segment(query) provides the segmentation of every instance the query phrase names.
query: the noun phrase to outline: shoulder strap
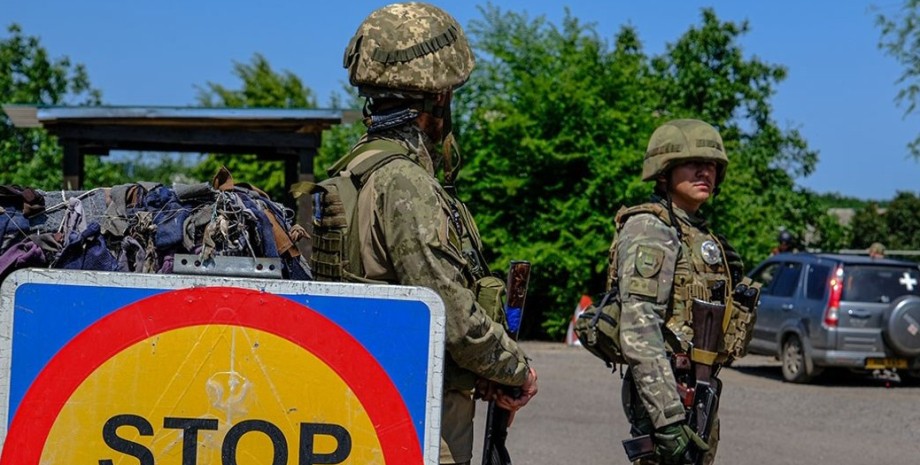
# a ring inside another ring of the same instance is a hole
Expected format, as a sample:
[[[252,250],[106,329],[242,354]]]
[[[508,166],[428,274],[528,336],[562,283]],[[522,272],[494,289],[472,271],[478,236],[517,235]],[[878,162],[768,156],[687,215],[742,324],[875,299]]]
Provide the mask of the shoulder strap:
[[[338,160],[328,171],[330,177],[313,187],[315,210],[321,212],[319,216],[314,213],[314,251],[311,260],[314,267],[314,274],[320,279],[336,281],[371,282],[360,277],[363,273],[358,249],[355,245],[357,240],[357,231],[354,226],[359,193],[369,177],[377,169],[390,162],[399,158],[408,159],[409,150],[397,142],[384,139],[376,139],[359,144],[347,155]]]
[[[354,178],[359,188],[366,180],[366,176],[380,166],[396,157],[408,157],[408,149],[397,142],[385,139],[376,139],[360,144],[347,155],[340,159],[327,171],[330,177],[340,175]]]
[[[630,207],[622,207],[616,215],[615,221],[617,230],[621,229],[629,217],[638,214],[647,213],[655,215],[667,225],[672,226],[671,220],[666,208],[657,203],[648,202]]]

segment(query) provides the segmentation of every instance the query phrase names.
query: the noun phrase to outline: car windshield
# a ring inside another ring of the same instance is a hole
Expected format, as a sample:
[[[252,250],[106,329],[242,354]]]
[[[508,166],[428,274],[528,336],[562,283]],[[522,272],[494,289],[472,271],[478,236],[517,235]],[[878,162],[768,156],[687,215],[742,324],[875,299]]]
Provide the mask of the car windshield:
[[[920,271],[914,268],[903,267],[867,266],[852,266],[846,268],[844,276],[844,290],[840,300],[862,302],[887,303],[903,295],[920,295]]]

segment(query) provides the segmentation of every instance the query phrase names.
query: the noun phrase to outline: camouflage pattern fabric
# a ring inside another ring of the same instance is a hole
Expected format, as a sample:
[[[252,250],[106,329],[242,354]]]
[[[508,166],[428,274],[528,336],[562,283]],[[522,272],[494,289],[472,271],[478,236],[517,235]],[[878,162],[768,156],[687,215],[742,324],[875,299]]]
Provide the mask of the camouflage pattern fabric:
[[[676,380],[667,355],[668,350],[662,330],[667,318],[677,259],[681,245],[675,230],[654,216],[647,214],[639,214],[628,218],[617,234],[613,246],[616,250],[617,261],[616,266],[621,299],[620,340],[623,355],[629,363],[629,370],[637,386],[639,399],[649,416],[652,429],[668,425],[684,419],[685,411],[677,392]]]
[[[362,95],[401,98],[419,98],[421,94],[437,94],[457,88],[467,81],[474,66],[473,54],[462,28],[452,16],[437,7],[423,3],[403,3],[386,6],[371,13],[361,24],[345,50],[343,66],[348,69],[350,83],[359,88]],[[381,92],[381,90],[398,90],[403,92]]]
[[[648,412],[638,398],[636,384],[631,372],[627,371],[623,381],[622,394],[622,404],[632,427],[631,431],[634,436],[648,434],[654,430]],[[709,447],[703,458],[703,464],[711,465],[714,461],[720,438],[720,421],[717,411],[708,443]],[[633,461],[634,465],[657,465],[661,463],[655,456]]]
[[[668,357],[669,353],[686,352],[693,333],[690,323],[689,302],[693,298],[711,301],[709,287],[715,280],[725,280],[727,289],[734,288],[729,275],[726,254],[717,238],[709,232],[702,218],[673,207],[674,215],[681,229],[680,238],[665,212],[666,202],[658,197],[653,197],[653,203],[620,212],[617,217],[618,231],[611,247],[611,274],[616,277],[622,302],[620,335],[623,354],[630,366],[623,387],[623,405],[634,435],[648,434],[656,429],[685,419],[685,411],[677,392],[677,382]],[[711,463],[718,440],[718,430],[715,426],[710,439],[711,450],[707,455],[707,463]],[[647,459],[638,463],[658,463]],[[725,360],[727,354],[720,354],[719,360]]]
[[[378,168],[371,174],[358,195],[355,225],[359,243],[349,245],[360,259],[360,264],[349,264],[353,270],[363,270],[363,279],[427,287],[438,293],[444,302],[446,311],[446,359],[444,388],[446,401],[442,421],[442,463],[463,463],[472,458],[473,384],[478,376],[506,385],[521,386],[527,377],[528,363],[524,353],[499,324],[488,317],[471,289],[473,282],[466,270],[467,264],[461,251],[460,232],[452,220],[451,202],[459,202],[445,191],[434,176],[432,159],[429,150],[431,143],[414,123],[373,136],[394,141],[408,148],[409,158],[400,157]],[[477,247],[482,247],[475,224],[459,224],[471,233]]]

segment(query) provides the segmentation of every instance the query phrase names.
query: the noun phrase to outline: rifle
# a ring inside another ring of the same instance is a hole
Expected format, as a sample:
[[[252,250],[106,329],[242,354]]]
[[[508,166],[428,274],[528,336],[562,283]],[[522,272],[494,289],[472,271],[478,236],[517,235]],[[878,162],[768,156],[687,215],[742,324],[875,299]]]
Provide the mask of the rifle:
[[[493,400],[488,403],[483,451],[482,465],[511,465],[511,458],[505,444],[507,437],[507,432],[511,417],[511,412],[500,407]],[[507,296],[505,307],[508,334],[513,340],[517,340],[526,297],[531,265],[529,261],[512,261],[510,267],[506,283]],[[519,388],[511,391],[513,396],[519,394]]]
[[[695,382],[692,389],[693,399],[688,408],[687,417],[687,424],[703,441],[708,443],[716,413],[718,409],[721,390],[721,383],[715,376],[713,367],[718,351],[719,342],[723,339],[723,322],[726,310],[724,299],[725,281],[717,281],[711,288],[712,302],[707,302],[697,299],[692,300],[691,312],[694,332],[690,357]],[[654,454],[654,443],[651,435],[645,435],[626,440],[622,443],[631,462]],[[685,462],[696,465],[702,465],[705,453],[691,444],[685,455]]]

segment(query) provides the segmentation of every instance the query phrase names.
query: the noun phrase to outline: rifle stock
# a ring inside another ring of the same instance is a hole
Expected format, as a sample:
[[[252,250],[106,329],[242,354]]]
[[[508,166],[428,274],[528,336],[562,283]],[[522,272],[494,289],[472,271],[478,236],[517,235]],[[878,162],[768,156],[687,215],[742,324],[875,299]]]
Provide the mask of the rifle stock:
[[[490,401],[488,406],[484,439],[482,465],[511,465],[511,458],[506,446],[507,432],[511,417],[511,412],[500,407],[494,401]],[[506,287],[507,297],[505,307],[506,318],[508,323],[508,334],[512,339],[517,340],[520,328],[529,280],[531,264],[527,261],[512,261],[507,279]]]

